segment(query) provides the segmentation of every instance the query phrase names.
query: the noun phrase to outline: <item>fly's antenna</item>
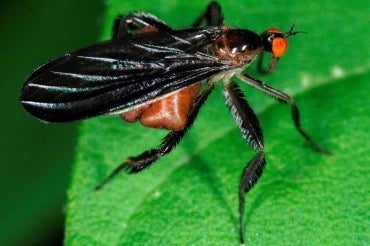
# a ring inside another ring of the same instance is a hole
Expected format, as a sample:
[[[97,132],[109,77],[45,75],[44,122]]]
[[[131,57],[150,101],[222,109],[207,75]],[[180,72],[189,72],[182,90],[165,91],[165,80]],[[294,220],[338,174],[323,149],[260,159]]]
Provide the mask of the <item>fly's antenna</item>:
[[[288,38],[290,36],[297,35],[295,34],[302,33],[306,33],[307,35],[307,32],[303,31],[294,31],[295,23],[296,25],[296,21],[295,19],[291,27],[288,32],[284,33],[284,38]]]

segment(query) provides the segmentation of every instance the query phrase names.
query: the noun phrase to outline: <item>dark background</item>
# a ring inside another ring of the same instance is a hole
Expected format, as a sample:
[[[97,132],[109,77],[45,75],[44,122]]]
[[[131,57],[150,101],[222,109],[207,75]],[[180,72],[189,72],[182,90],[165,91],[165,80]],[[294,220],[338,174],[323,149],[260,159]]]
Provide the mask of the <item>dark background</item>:
[[[1,28],[0,53],[1,119],[0,123],[1,135],[0,187],[1,191],[0,214],[0,245],[61,245],[63,238],[64,209],[77,131],[77,124],[57,125],[49,125],[41,123],[28,115],[23,110],[18,99],[23,82],[30,72],[42,63],[63,53],[83,47],[96,42],[99,36],[104,13],[103,1],[75,0],[54,1],[42,0],[0,2],[0,24]]]

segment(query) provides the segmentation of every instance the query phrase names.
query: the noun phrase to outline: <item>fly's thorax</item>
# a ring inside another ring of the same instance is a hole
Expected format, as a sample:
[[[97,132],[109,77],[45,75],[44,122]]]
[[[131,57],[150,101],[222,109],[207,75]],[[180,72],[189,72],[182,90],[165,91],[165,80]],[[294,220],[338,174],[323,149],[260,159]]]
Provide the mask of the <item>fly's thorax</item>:
[[[222,27],[222,33],[220,37],[215,40],[213,47],[214,53],[218,56],[220,60],[224,60],[229,62],[231,66],[238,67],[247,67],[257,56],[263,47],[261,37],[257,34],[251,31],[243,29],[233,29],[229,27]]]

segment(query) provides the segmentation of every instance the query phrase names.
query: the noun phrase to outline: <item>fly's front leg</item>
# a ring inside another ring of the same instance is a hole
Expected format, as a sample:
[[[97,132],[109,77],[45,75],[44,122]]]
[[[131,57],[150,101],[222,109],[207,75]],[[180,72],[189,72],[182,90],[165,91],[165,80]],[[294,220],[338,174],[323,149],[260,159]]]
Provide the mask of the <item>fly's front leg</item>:
[[[219,26],[223,25],[224,20],[221,7],[217,2],[213,1],[207,7],[205,12],[200,16],[197,19],[194,23],[193,26],[200,26],[203,20],[204,21],[205,19],[207,26]]]
[[[123,170],[129,173],[136,173],[148,167],[160,158],[165,155],[169,154],[176,146],[182,139],[183,137],[192,125],[201,107],[204,103],[213,89],[213,84],[211,84],[198,96],[191,109],[189,113],[188,120],[187,124],[185,128],[179,131],[171,131],[162,141],[158,148],[149,150],[144,152],[138,156],[129,158],[123,163],[119,166],[94,189],[99,190],[104,185],[115,176]]]
[[[168,31],[172,29],[163,21],[157,17],[151,14],[142,12],[137,12],[139,13],[135,13],[128,15],[120,15],[115,19],[113,29],[113,39],[117,39],[120,38],[134,35],[139,32],[149,32]]]
[[[265,51],[261,50],[261,51],[257,59],[258,59],[257,68],[259,73],[264,74],[268,74],[273,73],[276,69],[279,59],[280,58],[272,58],[268,66],[268,70],[264,68],[264,64],[263,63]]]
[[[258,154],[248,163],[243,172],[241,178],[239,189],[239,234],[241,245],[244,245],[244,222],[245,194],[251,189],[261,176],[266,163],[265,159],[264,150],[263,136],[259,121],[253,110],[249,105],[239,87],[236,83],[225,83],[225,88],[224,95],[226,103],[229,109],[242,133],[244,139],[254,150],[258,150]]]
[[[294,124],[297,130],[306,140],[311,146],[311,147],[317,151],[321,152],[328,155],[332,155],[332,152],[329,151],[323,148],[316,143],[303,129],[300,122],[300,114],[295,102],[291,97],[284,93],[274,88],[269,86],[261,81],[251,77],[249,75],[237,74],[237,77],[256,88],[278,99],[280,102],[287,103],[291,106],[291,111]]]

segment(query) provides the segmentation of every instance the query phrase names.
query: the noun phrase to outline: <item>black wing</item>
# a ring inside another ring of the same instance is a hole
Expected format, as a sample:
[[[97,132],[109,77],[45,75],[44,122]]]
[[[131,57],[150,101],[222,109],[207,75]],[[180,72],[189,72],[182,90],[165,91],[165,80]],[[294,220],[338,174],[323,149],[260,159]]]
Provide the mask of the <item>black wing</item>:
[[[21,101],[25,109],[32,115],[44,121],[51,122],[64,122],[77,120],[103,114],[108,114],[123,111],[149,100],[154,100],[159,97],[194,83],[208,79],[217,73],[231,67],[226,63],[222,62],[213,54],[212,42],[222,33],[218,27],[203,27],[133,36],[104,42],[63,56],[49,62],[36,69],[26,81],[21,94]]]

